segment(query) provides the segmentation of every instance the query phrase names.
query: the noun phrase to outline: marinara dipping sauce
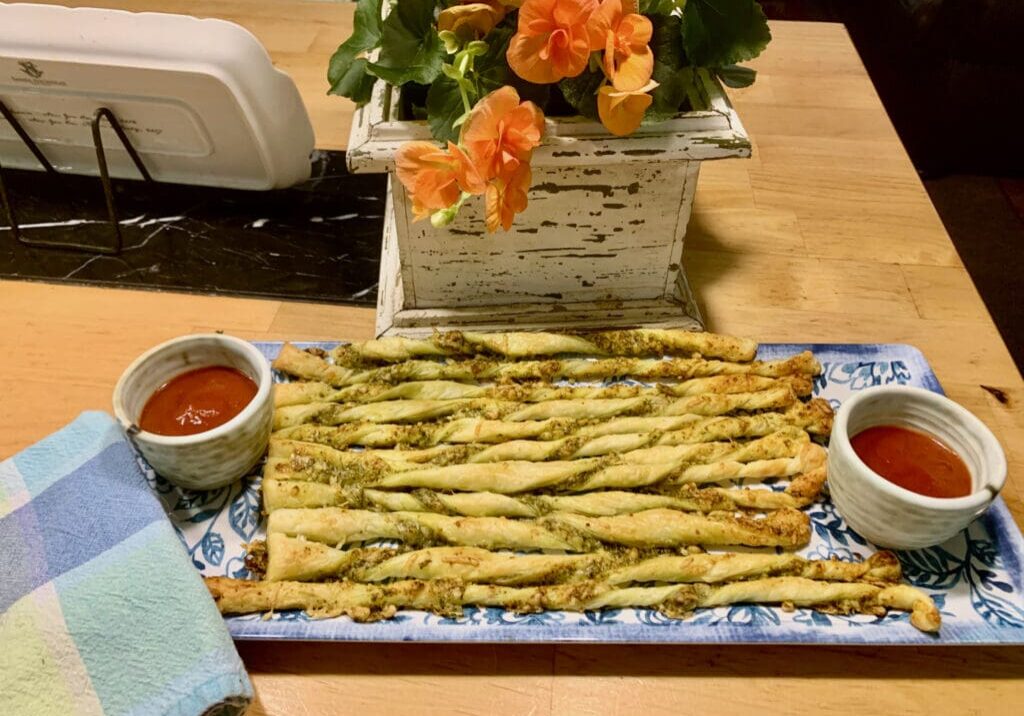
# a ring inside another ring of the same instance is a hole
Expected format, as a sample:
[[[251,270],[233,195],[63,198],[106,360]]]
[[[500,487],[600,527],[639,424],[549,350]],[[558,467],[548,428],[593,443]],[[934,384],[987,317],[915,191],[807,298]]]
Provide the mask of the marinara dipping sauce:
[[[193,370],[177,376],[158,388],[145,403],[138,425],[142,430],[161,435],[172,436],[192,435],[210,430],[227,422],[240,413],[257,393],[257,385],[253,380],[237,369],[223,366],[210,366]]]
[[[850,441],[854,451],[869,468],[887,480],[903,488],[924,496],[942,498],[954,498],[968,496],[972,491],[972,480],[968,468],[958,454],[934,437],[925,433],[899,426],[877,426],[866,429],[854,436]]]

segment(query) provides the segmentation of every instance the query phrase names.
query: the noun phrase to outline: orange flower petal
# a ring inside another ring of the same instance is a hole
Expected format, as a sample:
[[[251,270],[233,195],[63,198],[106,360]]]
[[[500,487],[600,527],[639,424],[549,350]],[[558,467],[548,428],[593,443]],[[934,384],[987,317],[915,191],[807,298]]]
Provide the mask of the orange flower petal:
[[[641,124],[645,112],[654,100],[647,92],[656,88],[657,83],[651,82],[640,90],[628,92],[618,92],[613,87],[606,85],[600,88],[597,101],[599,116],[606,129],[613,134],[619,136],[626,136],[633,133]]]
[[[528,204],[528,191],[532,178],[532,172],[529,164],[521,164],[515,173],[507,178],[498,177],[488,185],[485,200],[486,225],[488,232],[493,233],[500,227],[507,231],[511,228],[516,214],[525,210]]]
[[[520,102],[518,94],[514,88],[506,86],[489,94],[474,107],[463,132],[463,142],[467,152],[485,181],[499,175],[508,176],[523,162],[528,162],[535,147],[539,145],[543,135],[544,121],[542,112],[531,102]]]
[[[471,39],[482,39],[504,18],[505,12],[504,8],[493,0],[489,2],[471,2],[453,6],[441,11],[439,15],[437,27],[439,31],[452,31],[464,38]]]
[[[650,41],[653,33],[653,26],[649,18],[645,16],[637,14],[626,14],[622,18],[617,27],[616,32],[629,46],[635,50],[647,45]]]
[[[644,86],[650,81],[654,65],[654,55],[645,44],[643,51],[630,54],[615,66],[612,76],[612,84],[617,91],[630,91],[637,90]]]
[[[624,7],[622,0],[606,0],[599,12],[607,17],[609,29],[605,36],[603,62],[605,74],[611,80],[614,87],[620,91],[633,91],[645,85],[650,79],[653,69],[653,54],[648,45],[654,28],[647,17],[633,13],[623,13]]]
[[[510,41],[506,56],[509,65],[516,75],[530,82],[538,84],[551,84],[561,79],[552,64],[545,58],[540,57],[547,47],[547,37],[539,34],[535,35],[516,34]]]
[[[512,70],[522,78],[535,83],[554,83],[566,77],[576,77],[586,68],[592,44],[594,32],[588,27],[592,15],[598,6],[596,0],[525,0],[520,10],[517,31],[509,45],[506,57]]]
[[[459,199],[461,191],[456,170],[457,162],[451,155],[430,142],[409,142],[402,145],[396,153],[396,174],[413,201],[413,210],[416,220],[424,218],[434,211],[449,207]]]
[[[605,49],[606,38],[615,26],[622,13],[621,0],[603,0],[591,16],[588,23],[588,35],[592,51],[597,51]]]
[[[468,155],[458,146],[449,141],[447,149],[455,161],[455,176],[461,190],[474,195],[483,194],[486,188],[486,181],[481,175],[478,169]]]

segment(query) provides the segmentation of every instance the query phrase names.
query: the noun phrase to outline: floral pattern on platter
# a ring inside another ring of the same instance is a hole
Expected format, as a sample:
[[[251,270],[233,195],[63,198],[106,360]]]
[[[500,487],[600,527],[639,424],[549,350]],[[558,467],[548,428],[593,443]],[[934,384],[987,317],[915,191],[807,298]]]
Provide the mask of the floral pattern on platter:
[[[922,634],[910,625],[907,613],[891,612],[883,617],[825,614],[801,607],[789,612],[772,606],[744,605],[698,610],[691,618],[680,621],[646,609],[618,609],[581,613],[550,612],[520,615],[495,608],[468,608],[456,619],[405,610],[388,621],[359,625],[346,618],[315,620],[298,611],[228,617],[228,627],[236,638],[328,640],[431,641],[557,641],[652,642],[899,643],[928,644],[973,643],[1024,643],[1024,542],[1002,499],[968,529],[942,546],[898,554],[907,580],[930,594],[943,614],[944,624],[938,637]],[[263,535],[257,474],[227,487],[203,493],[178,489],[147,469],[150,483],[161,499],[196,568],[205,574],[247,578],[244,544]],[[942,390],[921,352],[906,345],[773,345],[762,346],[759,358],[770,359],[812,349],[825,369],[815,382],[815,394],[830,400],[835,407],[853,392],[877,385],[898,384]],[[799,553],[809,557],[851,559],[869,556],[876,549],[846,525],[827,498],[808,509],[814,531],[810,545]],[[257,344],[269,359],[277,354],[280,343]],[[314,344],[328,349],[337,344]]]

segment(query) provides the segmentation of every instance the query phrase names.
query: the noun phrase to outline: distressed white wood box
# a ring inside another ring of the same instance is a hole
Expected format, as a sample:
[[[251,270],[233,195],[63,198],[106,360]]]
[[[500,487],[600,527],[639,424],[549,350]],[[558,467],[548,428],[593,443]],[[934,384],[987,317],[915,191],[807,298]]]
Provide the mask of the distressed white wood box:
[[[662,123],[643,126],[628,138],[610,136],[599,123],[579,118],[548,118],[544,142],[534,153],[529,205],[508,232],[485,233],[482,196],[470,199],[450,226],[437,230],[426,220],[414,223],[410,198],[393,174],[395,151],[407,140],[431,140],[426,122],[398,120],[398,91],[379,82],[372,101],[355,113],[347,157],[352,172],[390,172],[389,191],[385,220],[376,327],[378,335],[423,335],[437,329],[527,329],[645,325],[702,329],[702,321],[683,272],[683,244],[702,160],[750,156],[749,139],[717,80],[703,72],[691,105],[703,107]]]

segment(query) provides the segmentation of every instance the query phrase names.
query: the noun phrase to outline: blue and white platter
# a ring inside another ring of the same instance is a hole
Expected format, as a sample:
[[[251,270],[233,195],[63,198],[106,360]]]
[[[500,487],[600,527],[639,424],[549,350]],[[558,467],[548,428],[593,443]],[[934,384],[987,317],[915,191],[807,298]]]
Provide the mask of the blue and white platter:
[[[331,641],[700,643],[855,644],[1024,644],[1024,541],[1004,502],[998,498],[987,512],[962,533],[941,546],[899,554],[906,580],[930,594],[941,611],[943,622],[939,635],[926,635],[911,626],[906,613],[892,612],[883,617],[826,615],[802,607],[789,612],[772,606],[740,606],[700,609],[688,620],[676,620],[647,609],[617,609],[583,613],[547,612],[520,616],[497,608],[467,608],[457,620],[417,611],[402,611],[390,620],[366,624],[341,617],[317,621],[298,611],[226,617],[227,626],[235,639],[327,640]],[[261,514],[258,475],[211,492],[191,492],[174,487],[148,470],[149,478],[185,544],[196,568],[207,576],[249,577],[244,563],[245,543],[263,537],[264,520]],[[771,344],[760,347],[759,358],[773,359],[811,349],[825,368],[815,384],[815,394],[838,406],[853,392],[877,385],[901,384],[943,391],[933,371],[918,349],[904,345],[817,345]],[[808,509],[813,529],[811,544],[799,552],[806,557],[851,559],[869,556],[877,549],[849,528],[826,497]],[[270,360],[279,352],[280,342],[256,343]],[[298,344],[332,349],[337,343]]]

